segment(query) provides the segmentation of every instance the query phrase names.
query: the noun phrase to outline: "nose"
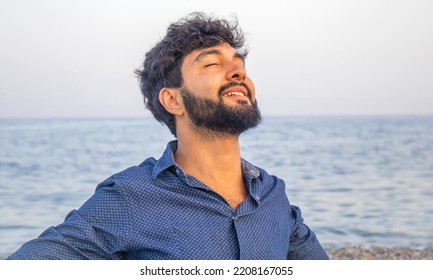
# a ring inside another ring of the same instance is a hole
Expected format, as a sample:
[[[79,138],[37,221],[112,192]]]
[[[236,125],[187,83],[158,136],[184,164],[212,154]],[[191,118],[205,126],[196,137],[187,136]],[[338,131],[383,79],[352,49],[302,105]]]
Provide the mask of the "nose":
[[[238,63],[234,62],[230,67],[229,71],[227,73],[227,80],[234,81],[244,81],[246,77],[246,70],[244,66]]]

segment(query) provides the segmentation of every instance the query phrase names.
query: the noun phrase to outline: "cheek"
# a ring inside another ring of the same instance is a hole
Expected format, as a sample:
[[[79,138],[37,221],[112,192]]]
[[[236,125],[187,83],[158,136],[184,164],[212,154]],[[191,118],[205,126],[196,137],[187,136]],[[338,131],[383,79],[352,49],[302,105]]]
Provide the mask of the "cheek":
[[[193,80],[188,82],[184,82],[184,87],[191,93],[195,96],[198,97],[216,100],[218,99],[218,94],[220,87],[220,83],[215,82],[213,79],[208,79],[206,78],[202,79],[198,76],[197,78]]]

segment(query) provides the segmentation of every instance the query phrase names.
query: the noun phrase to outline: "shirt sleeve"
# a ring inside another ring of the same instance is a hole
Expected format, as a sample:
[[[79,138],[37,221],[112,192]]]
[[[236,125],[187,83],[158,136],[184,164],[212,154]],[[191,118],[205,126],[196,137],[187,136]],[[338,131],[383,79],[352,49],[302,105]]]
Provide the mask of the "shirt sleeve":
[[[63,223],[55,227],[51,227],[46,230],[37,238],[26,243],[8,258],[21,260],[30,259],[36,260],[55,259],[67,260],[78,259],[121,259],[125,257],[126,253],[125,247],[128,241],[128,234],[130,225],[128,211],[126,204],[120,192],[115,188],[114,183],[107,180],[99,185],[95,193],[80,209],[71,211],[67,216]]]
[[[308,226],[304,224],[304,221],[302,217],[300,208],[296,206],[291,206],[292,208],[291,215],[292,213],[292,218],[295,222],[291,236],[289,246],[288,259],[297,260],[326,260],[330,258],[328,256],[322,247],[315,234]]]

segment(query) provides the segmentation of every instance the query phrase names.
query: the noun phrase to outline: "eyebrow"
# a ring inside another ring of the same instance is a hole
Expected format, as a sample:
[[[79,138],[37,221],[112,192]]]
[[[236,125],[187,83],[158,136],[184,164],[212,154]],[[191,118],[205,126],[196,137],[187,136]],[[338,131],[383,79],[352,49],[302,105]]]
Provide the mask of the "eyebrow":
[[[221,51],[216,49],[210,49],[212,50],[207,50],[200,53],[194,60],[194,62],[198,62],[202,60],[205,57],[209,55],[219,55],[219,56],[223,55]],[[238,52],[236,52],[234,56],[234,58],[236,58],[241,59],[245,64],[245,56],[241,54]]]

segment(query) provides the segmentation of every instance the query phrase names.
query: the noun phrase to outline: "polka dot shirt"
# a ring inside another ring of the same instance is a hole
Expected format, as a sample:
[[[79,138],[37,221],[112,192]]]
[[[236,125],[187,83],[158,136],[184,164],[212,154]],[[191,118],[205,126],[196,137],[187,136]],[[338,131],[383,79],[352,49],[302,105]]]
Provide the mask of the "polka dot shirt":
[[[249,195],[234,211],[220,195],[193,177],[188,175],[175,163],[173,154],[177,147],[177,141],[168,143],[167,149],[158,161],[151,157],[138,166],[132,167],[110,177],[98,185],[93,196],[78,209],[70,212],[62,224],[49,228],[37,238],[26,243],[8,259],[151,259],[155,260],[172,259],[328,259],[327,255],[318,241],[313,231],[304,224],[300,209],[290,204],[285,192],[285,185],[283,181],[242,159],[243,176]]]

